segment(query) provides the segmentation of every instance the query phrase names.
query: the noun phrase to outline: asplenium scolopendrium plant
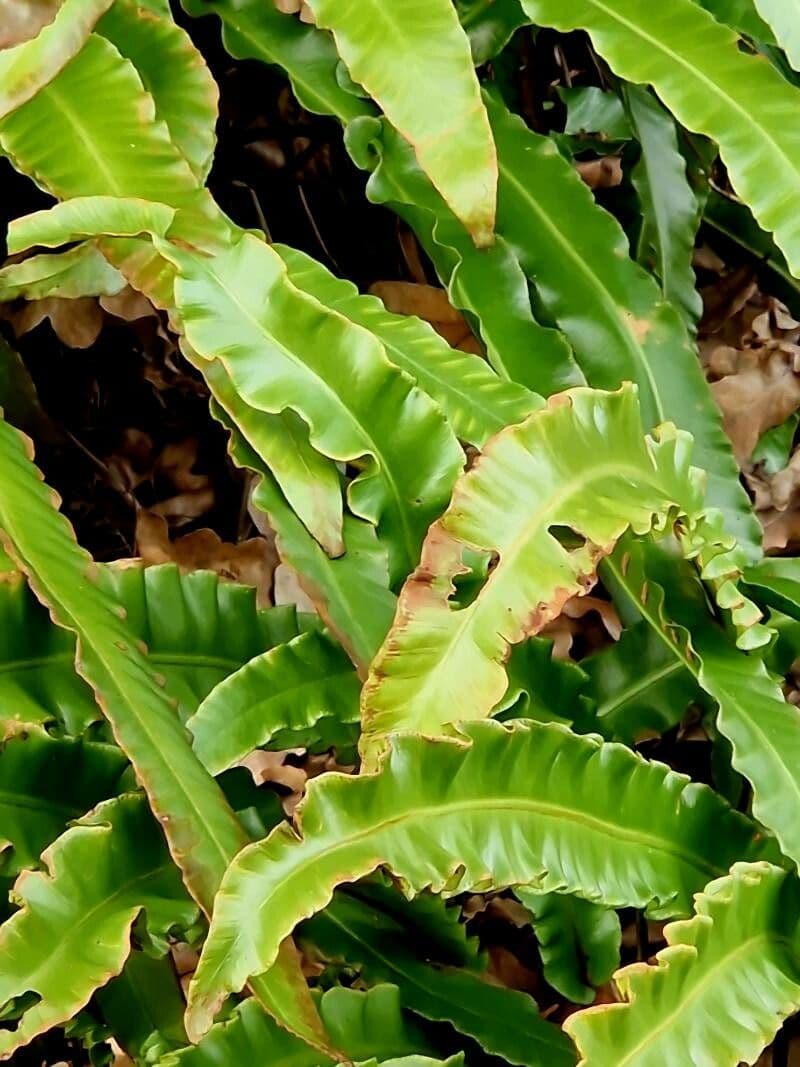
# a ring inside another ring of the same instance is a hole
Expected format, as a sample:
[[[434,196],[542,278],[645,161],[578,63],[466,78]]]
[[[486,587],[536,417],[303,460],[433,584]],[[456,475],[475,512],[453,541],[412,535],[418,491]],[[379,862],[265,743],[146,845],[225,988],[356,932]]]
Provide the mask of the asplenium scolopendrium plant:
[[[690,259],[701,219],[721,227],[714,148],[725,165],[742,217],[786,282],[800,274],[800,98],[796,33],[781,4],[623,0],[307,0],[306,22],[279,11],[271,0],[184,0],[185,15],[218,15],[229,53],[283,67],[302,106],[340,120],[353,162],[369,171],[367,196],[394,209],[413,230],[454,303],[470,317],[487,359],[453,349],[424,322],[395,315],[306,255],[237,226],[204,188],[214,151],[218,92],[201,56],[162,0],[63,0],[39,32],[0,52],[0,150],[60,203],[11,224],[0,299],[98,296],[132,285],[166,314],[186,357],[204,376],[235,463],[255,473],[253,496],[319,614],[256,608],[253,594],[206,573],[95,564],[78,543],[36,468],[29,440],[0,422],[0,527],[8,554],[1,578],[0,872],[11,893],[0,932],[0,1055],[6,1057],[55,1026],[115,1037],[137,1063],[181,1064],[482,1063],[486,1055],[526,1067],[752,1063],[800,1003],[800,716],[775,675],[799,652],[800,568],[762,558],[760,532],[694,349],[700,306]],[[601,135],[611,117],[635,156],[636,244],[578,177],[569,136],[536,134],[511,107],[518,36],[586,30],[606,85],[576,97]],[[619,908],[671,922],[658,958],[616,971],[616,1000],[546,1021],[531,996],[491,981],[485,957],[459,918],[463,893],[515,893],[536,936],[543,975],[563,1004],[590,1005],[620,963]],[[323,774],[293,819],[238,766],[252,750],[359,746],[358,774]],[[540,631],[600,578],[626,625],[619,642],[576,667],[553,659]],[[720,793],[632,750],[640,735],[669,732],[693,706],[715,742]],[[202,948],[185,1003],[167,948],[180,938]],[[295,944],[324,965],[325,982],[309,983]]]

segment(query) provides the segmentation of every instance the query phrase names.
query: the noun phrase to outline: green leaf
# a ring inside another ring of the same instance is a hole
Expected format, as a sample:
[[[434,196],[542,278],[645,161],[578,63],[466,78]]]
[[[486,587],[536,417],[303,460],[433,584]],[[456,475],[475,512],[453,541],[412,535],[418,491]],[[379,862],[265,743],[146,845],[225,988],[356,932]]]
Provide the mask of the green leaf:
[[[266,413],[247,404],[237,392],[224,365],[219,360],[210,362],[189,352],[188,346],[183,345],[191,360],[202,372],[217,403],[223,407],[260,458],[269,468],[292,509],[310,534],[331,558],[344,554],[342,481],[336,464],[313,447],[306,422],[292,410],[287,409],[277,414]]]
[[[529,21],[522,9],[518,0],[457,0],[456,5],[461,23],[469,38],[473,62],[477,66],[483,65],[499,54],[506,46],[517,29],[524,25]]]
[[[321,1067],[332,1062],[323,1058],[311,1048],[277,1025],[254,1000],[248,998],[238,1005],[229,1019],[214,1026],[199,1044],[176,1051],[159,1060],[159,1067],[216,1067],[223,1064],[256,1063],[260,1062],[274,1064],[278,1067]]]
[[[358,115],[375,114],[373,105],[342,88],[336,76],[339,59],[331,35],[281,13],[273,3],[267,4],[259,0],[181,0],[183,8],[191,15],[199,17],[215,14],[222,23],[224,46],[231,55],[239,59],[254,59],[286,69],[299,102],[303,107],[317,114],[334,115],[345,123]]]
[[[649,430],[667,419],[694,435],[696,463],[708,473],[708,502],[723,511],[727,526],[753,561],[760,555],[761,532],[739,479],[739,473],[718,412],[688,334],[677,312],[666,304],[654,280],[628,257],[628,240],[615,218],[595,204],[592,194],[550,139],[535,135],[493,95],[486,97],[499,154],[501,177],[498,207],[498,231],[510,244],[553,320],[564,330],[589,385],[612,390],[625,381],[637,382],[645,427]]]
[[[800,558],[771,558],[766,559],[745,571],[744,578],[747,587],[761,604],[776,608],[796,619],[800,619]]]
[[[0,124],[0,144],[19,170],[29,175],[59,199],[103,195],[119,197],[130,196],[177,207],[196,200],[198,186],[190,167],[173,145],[166,124],[157,118],[152,97],[145,90],[136,69],[106,39],[92,34],[81,51],[51,82]]]
[[[515,893],[533,916],[533,928],[537,939],[545,977],[549,984],[569,1000],[581,1004],[590,1004],[595,998],[595,989],[608,981],[620,962],[621,929],[618,917],[614,911],[592,902],[558,893],[538,893],[518,886]]]
[[[587,692],[595,702],[593,725],[605,736],[631,744],[652,732],[663,733],[679,722],[689,705],[703,700],[698,677],[698,664],[684,631],[674,625],[667,603],[689,605],[699,626],[711,624],[704,593],[690,565],[669,565],[670,557],[651,542],[634,540],[626,536],[600,566],[600,574],[626,624],[619,641],[612,646],[582,661],[581,665],[590,679]]]
[[[594,717],[591,711],[591,701],[585,694],[588,679],[583,667],[568,659],[564,660],[553,658],[553,640],[541,637],[532,637],[513,648],[507,664],[508,687],[500,704],[493,710],[493,714],[505,721],[509,718],[524,718],[544,722],[560,722],[575,726],[580,730],[590,722],[594,729]]]
[[[347,515],[343,523],[345,553],[337,559],[329,558],[294,514],[268,471],[227,417],[214,405],[214,413],[232,433],[229,450],[236,463],[255,472],[260,477],[252,495],[253,505],[268,517],[269,525],[276,535],[276,547],[280,557],[298,573],[302,586],[326,624],[349,654],[360,673],[364,674],[388,630],[397,602],[389,589],[388,568],[385,550],[378,541],[373,526]]]
[[[785,52],[790,63],[794,70],[800,70],[800,7],[797,0],[754,0],[755,7],[774,33],[776,41]]]
[[[256,786],[251,772],[245,767],[239,766],[222,773],[218,778],[218,782],[240,821],[247,831],[251,840],[258,840],[266,836],[270,830],[285,818],[284,812],[278,794],[270,789]]]
[[[73,299],[89,296],[116,295],[125,287],[126,281],[107,261],[97,248],[92,243],[84,243],[63,253],[55,255],[37,255],[0,269],[0,301],[11,301],[17,299],[36,300],[46,296]]]
[[[447,288],[452,304],[476,318],[489,361],[500,376],[519,383],[544,396],[583,381],[582,376],[561,333],[540,325],[533,316],[527,281],[518,259],[507,240],[499,233],[491,249],[476,250],[469,236],[419,168],[410,146],[385,122],[363,117],[350,123],[345,132],[345,144],[357,165],[373,171],[367,185],[367,195],[373,202],[390,205],[411,225]]]
[[[763,42],[774,43],[774,38],[769,27],[759,16],[754,5],[754,0],[695,0],[719,21],[735,29],[741,34]]]
[[[320,1014],[334,1040],[353,1060],[384,1059],[431,1051],[430,1043],[420,1028],[410,1020],[404,1011],[399,991],[396,986],[384,984],[365,991],[335,987],[324,993],[319,1000]]]
[[[557,332],[541,327],[532,316],[526,280],[510,249],[502,239],[478,253],[465,230],[420,170],[412,148],[388,124],[377,121],[350,122],[374,115],[371,105],[343,89],[336,77],[337,59],[329,34],[284,16],[258,0],[184,0],[184,7],[195,15],[214,12],[222,19],[225,45],[234,56],[280,64],[287,72],[300,102],[313,111],[336,116],[343,124],[352,122],[346,133],[347,147],[359,165],[372,170],[385,148],[390,165],[379,165],[369,184],[368,195],[378,202],[392,202],[412,225],[432,258],[455,306],[477,316],[490,361],[499,374],[539,392],[551,392],[580,383],[581,377],[570,356],[569,348]]]
[[[127,765],[124,755],[114,746],[64,738],[55,739],[34,725],[7,730],[0,748],[0,868],[3,876],[16,875],[24,868],[36,867],[42,850],[64,831],[69,822],[79,818],[101,801],[113,796],[118,790],[120,777]]]
[[[54,427],[41,405],[35,384],[19,353],[0,335],[0,406],[6,419],[25,432],[39,436],[43,440],[51,440],[54,433]],[[0,574],[16,570],[4,552],[0,548]]]
[[[800,423],[800,414],[794,413],[782,424],[764,432],[752,454],[752,461],[754,465],[760,465],[762,470],[768,475],[774,475],[783,470],[787,467],[793,450],[795,434]]]
[[[93,688],[120,746],[130,760],[157,817],[161,818],[174,858],[183,871],[189,888],[208,910],[226,865],[247,839],[219,789],[191,751],[187,735],[168,696],[123,618],[126,610],[120,606],[103,572],[97,570],[88,554],[78,546],[67,520],[56,510],[57,498],[44,484],[30,457],[29,442],[0,420],[0,479],[5,487],[0,502],[0,526],[13,557],[26,572],[38,597],[44,600],[58,623],[78,634],[79,641],[77,668]]]
[[[679,149],[675,122],[654,96],[641,86],[629,85],[623,88],[625,107],[641,150],[640,158],[631,175],[643,212],[643,220],[638,240],[637,259],[645,266],[652,266],[660,282],[664,296],[681,314],[688,326],[693,329],[702,314],[702,304],[692,266],[692,257],[699,218],[698,205],[687,178],[686,165]]]
[[[491,984],[478,973],[453,966],[431,965],[426,958],[432,952],[429,945],[415,947],[411,941],[412,931],[398,919],[349,894],[337,892],[329,906],[301,927],[298,937],[327,959],[358,966],[362,977],[368,982],[391,981],[399,987],[404,1005],[426,1019],[451,1023],[456,1029],[478,1041],[486,1052],[527,1067],[566,1067],[575,1063],[574,1050],[559,1028],[543,1020],[533,999],[526,994]]]
[[[173,856],[198,903],[208,915],[225,869],[248,838],[220,789],[194,755],[171,698],[125,622],[126,610],[115,598],[112,585],[75,540],[66,520],[55,508],[53,498],[27,453],[28,441],[0,419],[0,476],[6,488],[0,503],[0,526],[19,566],[35,577],[34,591],[47,604],[55,620],[79,636],[77,665],[82,677],[91,684],[118,743],[128,757],[163,828]],[[259,980],[251,985],[261,1002],[284,1017],[291,1029],[319,1048],[328,1047],[298,964],[285,945],[272,983]]]
[[[388,874],[379,872],[340,890],[334,896],[346,895],[360,901],[373,911],[387,918],[388,926],[400,925],[405,932],[406,945],[415,947],[426,960],[474,970],[485,970],[485,961],[481,955],[478,937],[471,936],[466,924],[462,919],[462,911],[458,900],[450,900],[426,890],[410,899],[402,891],[402,887]]]
[[[215,146],[215,128],[217,117],[218,90],[205,62],[186,32],[175,24],[167,8],[161,16],[143,8],[138,0],[117,0],[97,25],[97,32],[110,41],[122,55],[132,62],[148,91],[153,97],[158,117],[165,122],[175,145],[187,161],[199,181],[205,180],[211,167]]]
[[[587,692],[595,702],[594,721],[596,728],[606,737],[632,744],[653,733],[662,734],[679,722],[689,705],[699,697],[700,690],[694,675],[687,663],[688,654],[672,636],[660,607],[662,592],[657,586],[649,590],[643,609],[657,617],[658,622],[643,620],[624,630],[618,642],[580,662],[589,679]]]
[[[486,717],[501,700],[508,684],[505,663],[509,648],[536,633],[561,612],[564,602],[592,587],[597,563],[629,527],[639,535],[664,522],[675,505],[694,523],[703,508],[698,471],[689,467],[685,436],[668,427],[660,444],[644,437],[634,388],[628,386],[613,394],[581,388],[565,393],[517,427],[506,429],[488,444],[479,463],[458,481],[450,508],[428,533],[419,566],[402,589],[394,624],[375,661],[362,695],[362,754],[373,764],[391,731],[410,730],[430,736],[453,731],[452,722]],[[467,549],[489,555],[494,564],[483,586],[465,607],[452,605],[453,579],[464,570]],[[552,533],[565,526],[580,539],[580,546],[570,551]]]
[[[543,404],[541,399],[521,386],[501,379],[478,357],[452,349],[427,323],[413,316],[396,315],[388,312],[377,297],[359,295],[353,283],[337,278],[309,256],[285,246],[275,245],[276,250],[286,264],[289,278],[295,285],[329,307],[369,330],[381,340],[392,363],[410,375],[423,390],[437,402],[460,440],[481,448],[492,435],[510,424],[520,421]]]
[[[383,1067],[464,1067],[464,1057],[462,1053],[457,1053],[445,1060],[436,1060],[422,1056],[408,1056],[385,1061]],[[377,1067],[375,1060],[365,1061],[363,1067]]]
[[[208,1028],[224,996],[271,967],[280,943],[300,920],[326,907],[337,884],[352,881],[384,865],[400,878],[408,896],[427,888],[448,895],[523,885],[575,894],[613,906],[647,907],[655,917],[688,913],[692,891],[725,872],[734,858],[759,858],[770,846],[762,834],[712,792],[659,764],[649,764],[626,748],[575,735],[557,724],[516,723],[511,728],[489,721],[464,725],[469,745],[398,735],[377,775],[346,776],[324,775],[311,783],[302,810],[303,838],[287,825],[277,828],[267,839],[244,850],[226,873],[201,961],[190,988],[187,1033],[196,1039]]]
[[[119,197],[111,195],[77,196],[53,207],[12,220],[8,228],[7,243],[9,253],[14,254],[26,251],[35,246],[54,247],[102,234],[118,237],[131,237],[144,234],[166,236],[175,218],[175,210],[167,205],[131,197]]]
[[[63,0],[52,21],[43,27],[36,37],[0,52],[0,120],[32,98],[80,51],[101,15],[111,6],[114,0]]]
[[[203,362],[220,361],[237,393],[251,409],[276,414],[290,407],[309,425],[311,443],[320,453],[340,462],[362,461],[365,470],[348,487],[348,501],[355,514],[374,523],[390,554],[390,572],[395,582],[414,566],[426,528],[443,510],[464,457],[440,410],[408,378],[389,363],[382,344],[372,334],[302,292],[289,282],[283,262],[268,245],[246,234],[227,251],[207,260],[163,244],[164,253],[173,261],[180,275],[175,287],[176,306],[187,341]]]
[[[150,664],[165,679],[169,695],[178,701],[178,715],[184,721],[221,680],[264,651],[296,636],[301,628],[291,606],[257,611],[253,589],[220,580],[214,573],[197,571],[184,576],[173,563],[152,567],[111,565],[102,567],[114,597],[126,612],[126,623],[132,635],[147,645]],[[93,692],[74,671],[75,643],[73,635],[52,623],[46,610],[37,602],[20,575],[0,584],[0,722],[41,723],[60,722],[70,734],[81,734],[101,717]]]
[[[193,747],[198,757],[211,774],[215,775],[232,766],[257,747],[270,747],[277,735],[300,733],[300,744],[305,744],[321,719],[330,718],[341,725],[358,723],[360,683],[348,659],[337,645],[324,635],[311,632],[258,656],[219,684],[203,702],[186,725],[193,736]],[[282,736],[280,743],[283,748],[295,747],[291,737]]]
[[[319,1001],[320,1014],[337,1045],[353,1060],[362,1060],[372,1056],[382,1059],[430,1049],[428,1043],[420,1031],[404,1016],[397,987],[389,985],[381,985],[366,991],[334,987],[323,994]],[[333,1063],[278,1027],[253,1000],[246,1000],[236,1007],[230,1019],[213,1027],[198,1046],[173,1053],[159,1062],[159,1067],[216,1067],[221,1064],[260,1063],[284,1067],[327,1067]]]
[[[604,1067],[612,1062],[620,1067],[647,1067],[676,1063],[712,1064],[716,1067],[734,1067],[741,1062],[754,1063],[763,1047],[769,1044],[784,1018],[800,1007],[800,977],[796,956],[797,883],[781,870],[764,863],[736,863],[730,875],[713,882],[697,895],[695,917],[668,925],[663,932],[669,946],[657,953],[655,967],[639,962],[617,972],[616,982],[626,999],[623,1003],[606,1005],[572,1015],[564,1026],[580,1047],[584,1067]]]
[[[377,0],[363,0],[357,7],[340,0],[309,0],[317,25],[333,32],[338,51],[354,81],[363,86],[383,110],[391,123],[413,146],[420,165],[480,247],[492,244],[495,216],[497,177],[497,158],[473,66],[469,43],[450,0],[397,0],[389,7]]]
[[[763,227],[773,233],[794,272],[800,271],[800,229],[792,204],[800,192],[800,119],[796,119],[800,96],[770,64],[739,51],[736,36],[689,0],[671,0],[669,5],[644,5],[638,0],[616,0],[612,6],[602,0],[575,0],[566,6],[559,0],[523,0],[523,7],[535,22],[566,32],[585,28],[596,48],[617,74],[629,81],[650,83],[681,124],[716,141],[734,187],[751,208]],[[765,167],[770,175],[769,183],[762,180]]]
[[[151,1063],[169,1051],[185,1045],[187,1041],[183,1025],[184,1000],[171,956],[156,958],[142,951],[133,950],[121,974],[96,992],[95,999],[118,1044],[137,1062]]]
[[[753,788],[752,812],[763,824],[775,832],[784,853],[796,862],[800,863],[800,718],[800,709],[785,699],[778,679],[771,675],[759,657],[732,649],[721,631],[709,626],[693,633],[692,645],[700,661],[699,681],[704,690],[718,703],[717,728],[730,741],[733,751],[732,762],[735,769],[749,780]]]
[[[666,618],[670,641],[683,646],[683,661],[692,671],[702,689],[718,703],[717,728],[732,745],[732,766],[751,781],[753,788],[753,814],[775,833],[785,854],[797,862],[800,856],[797,814],[800,810],[800,745],[800,710],[785,699],[780,687],[759,656],[739,651],[707,611],[702,589],[691,590],[693,575],[682,576],[680,561],[653,547],[631,546],[625,579],[631,599],[637,605],[649,596],[654,582],[667,593],[666,610],[647,615],[657,625]],[[648,590],[644,598],[640,592],[644,586]]]
[[[5,1058],[37,1035],[71,1018],[87,1001],[92,992],[120,972],[130,951],[130,933],[133,922],[144,911],[150,935],[164,937],[171,927],[188,925],[196,920],[196,907],[186,895],[177,868],[173,865],[157,825],[141,796],[128,795],[106,802],[58,839],[46,854],[47,872],[24,872],[13,889],[23,907],[0,927],[0,950],[4,962],[0,976],[0,1005],[35,993],[37,1001],[23,1011],[21,1021],[11,1030],[0,1030],[0,1052]]]
[[[92,687],[120,747],[128,757],[169,842],[171,854],[192,894],[208,915],[223,873],[248,838],[220,789],[191,750],[188,735],[176,714],[175,702],[162,687],[162,682],[124,620],[126,610],[115,598],[111,582],[78,545],[66,519],[57,510],[58,499],[44,484],[28,450],[31,443],[0,419],[0,480],[5,488],[0,501],[0,528],[17,564],[28,574],[35,592],[46,603],[55,621],[78,636],[76,667]],[[287,1020],[287,1025],[317,1047],[329,1048],[297,961],[287,942],[272,980],[259,978],[250,985],[261,1002]]]
[[[632,135],[631,125],[622,102],[617,94],[594,86],[586,87],[560,87],[558,93],[567,108],[567,119],[563,133],[570,135],[585,133],[599,134],[610,140],[629,140]]]
[[[17,168],[59,199],[95,196],[133,197],[177,208],[187,208],[197,236],[207,237],[210,221],[215,232],[224,225],[223,218],[206,194],[199,190],[194,173],[172,142],[167,125],[157,117],[154,99],[147,93],[135,68],[104,38],[92,34],[79,54],[44,88],[0,124],[0,146]],[[135,288],[145,291],[163,307],[171,307],[174,270],[142,240],[104,240],[100,248]]]

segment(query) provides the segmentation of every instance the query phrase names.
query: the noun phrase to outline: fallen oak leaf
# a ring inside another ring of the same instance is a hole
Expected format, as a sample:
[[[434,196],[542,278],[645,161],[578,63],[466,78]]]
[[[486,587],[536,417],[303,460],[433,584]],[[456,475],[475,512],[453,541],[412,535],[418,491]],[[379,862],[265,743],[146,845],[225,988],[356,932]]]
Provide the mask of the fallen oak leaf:
[[[722,414],[724,427],[731,440],[737,460],[743,465],[748,461],[763,433],[785,422],[800,406],[800,378],[796,371],[800,355],[800,347],[785,345],[777,348],[741,352],[735,370],[719,380],[711,383],[711,390]]]

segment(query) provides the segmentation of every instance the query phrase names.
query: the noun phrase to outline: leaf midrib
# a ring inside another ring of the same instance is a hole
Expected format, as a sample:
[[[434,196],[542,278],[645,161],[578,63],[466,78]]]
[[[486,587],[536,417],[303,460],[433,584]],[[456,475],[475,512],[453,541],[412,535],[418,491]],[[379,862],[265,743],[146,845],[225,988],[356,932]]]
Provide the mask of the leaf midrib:
[[[646,673],[628,685],[617,689],[614,697],[597,707],[596,712],[599,719],[614,713],[631,699],[650,687],[683,669],[683,663],[675,656],[672,661]]]
[[[692,988],[688,996],[683,999],[679,998],[677,1008],[663,1016],[655,1027],[649,1030],[645,1038],[641,1041],[620,1060],[616,1062],[615,1067],[623,1067],[634,1062],[641,1052],[653,1043],[654,1039],[672,1024],[678,1016],[685,1012],[692,1001],[696,1001],[704,989],[716,976],[719,971],[728,968],[740,957],[748,953],[761,942],[769,944],[781,944],[790,950],[792,946],[790,940],[784,936],[774,936],[771,931],[764,931],[747,939],[734,950],[716,961],[708,970],[701,980]],[[659,971],[653,965],[651,977]]]
[[[197,655],[190,653],[168,653],[160,654],[156,651],[149,651],[147,657],[148,661],[159,666],[168,666],[192,668],[213,668],[233,672],[242,667],[242,661],[223,658],[205,654]],[[72,667],[74,663],[74,653],[54,653],[22,659],[0,662],[0,675],[26,672],[63,664]]]
[[[666,415],[657,384],[642,346],[637,343],[627,323],[621,320],[619,314],[620,308],[598,275],[591,269],[586,261],[566,239],[547,213],[541,210],[538,204],[512,170],[504,165],[502,153],[498,153],[498,163],[500,174],[514,187],[521,198],[528,203],[541,228],[548,233],[554,244],[558,245],[569,260],[576,274],[581,275],[586,279],[588,286],[596,292],[600,303],[607,313],[607,320],[615,325],[615,331],[625,347],[633,357],[634,361],[643,371],[656,412],[658,422],[665,421]]]
[[[398,975],[418,990],[424,998],[440,1002],[444,1006],[438,1014],[429,1014],[421,1007],[417,1007],[417,1013],[434,1021],[448,1020],[458,1027],[459,1017],[465,1014],[475,1020],[473,1037],[488,1051],[501,1056],[497,1043],[486,1037],[485,1015],[475,1009],[474,1005],[446,995],[442,988],[443,983],[436,983],[436,975],[445,975],[450,971],[455,971],[462,980],[480,982],[484,981],[481,977],[468,970],[445,966],[437,969],[421,960],[417,964],[415,974],[398,962],[397,957],[389,958],[378,947],[375,941],[367,941],[350,925],[328,909],[323,917],[344,932],[345,936],[365,948],[366,952],[378,959],[389,975]],[[525,1037],[528,1041],[540,1044],[551,1051],[563,1052],[563,1046],[557,1041],[549,1042],[543,1033],[533,1032],[526,1028]],[[434,981],[426,982],[425,977],[430,972]],[[560,1032],[557,1026],[550,1024],[555,1034]],[[362,967],[370,967],[369,963],[361,960]]]
[[[448,662],[458,649],[466,630],[471,627],[477,615],[480,620],[480,610],[486,601],[486,593],[491,591],[494,582],[505,575],[514,564],[518,555],[528,547],[532,540],[542,535],[543,528],[551,521],[554,510],[573,495],[583,493],[593,481],[606,476],[610,472],[620,474],[625,471],[641,479],[646,473],[642,467],[610,462],[590,468],[589,472],[580,473],[540,508],[536,521],[524,527],[523,531],[514,539],[508,548],[500,553],[500,562],[490,574],[473,603],[466,608],[453,610],[448,599],[444,604],[450,613],[450,617],[456,617],[457,623],[436,665],[435,671],[429,673],[423,684],[417,686],[413,701],[421,708],[417,718],[418,723],[424,720],[428,705],[423,697],[433,684],[435,690]],[[654,466],[651,474],[657,473]]]
[[[276,346],[290,362],[302,371],[303,375],[310,375],[334,402],[334,406],[344,413],[357,429],[366,447],[364,453],[371,456],[377,468],[373,474],[386,482],[395,501],[396,511],[403,533],[404,550],[409,568],[413,565],[417,549],[416,540],[411,529],[406,511],[406,502],[400,492],[391,468],[383,451],[375,442],[372,434],[359,417],[327,381],[315,370],[296,356],[286,345],[270,332],[257,316],[250,312],[220,274],[211,266],[208,271],[230,301],[267,341],[271,345]],[[366,330],[292,285],[285,265],[277,254],[270,252],[278,258],[279,280],[293,287],[300,296],[319,305],[329,314],[335,315],[352,328],[370,334]],[[231,366],[230,357],[217,355],[231,382],[238,395],[238,388]],[[298,410],[296,402],[287,406],[305,420],[306,416]],[[388,367],[398,373],[387,357],[384,349],[384,358]],[[416,388],[409,379],[410,388]],[[383,348],[377,337],[375,342]]]
[[[800,178],[800,170],[779,144],[764,126],[755,122],[753,115],[728,94],[720,84],[707,76],[700,68],[694,66],[679,53],[670,48],[661,40],[654,37],[645,30],[599,0],[585,0],[589,5],[602,12],[625,27],[674,62],[709,89],[734,111],[747,128],[753,128],[759,132],[774,151],[784,162],[792,172]]]
[[[47,86],[40,90],[40,94],[49,98],[56,109],[64,118],[82,144],[95,165],[106,181],[112,194],[118,197],[123,197],[123,189],[119,184],[113,171],[107,165],[102,153],[98,152],[94,141],[87,133],[86,129],[79,120],[75,112],[55,86],[52,80]]]
[[[139,874],[123,883],[118,883],[113,892],[105,897],[87,911],[83,911],[77,919],[70,926],[67,934],[40,963],[35,969],[26,976],[25,981],[33,985],[37,976],[52,964],[54,960],[68,950],[72,959],[74,946],[70,942],[80,930],[91,924],[97,914],[110,908],[116,900],[129,893],[137,884],[154,880],[175,870],[171,861]],[[138,904],[131,903],[129,908],[138,914],[145,906],[143,902]],[[35,914],[28,905],[26,909],[16,914]],[[129,925],[135,920],[136,914],[131,919]]]
[[[643,831],[635,830],[576,809],[544,801],[504,796],[483,796],[414,808],[392,815],[331,844],[311,850],[296,863],[281,881],[266,888],[256,906],[259,914],[272,906],[272,897],[305,874],[305,869],[316,865],[324,858],[328,858],[339,852],[345,853],[372,837],[382,835],[392,828],[420,821],[430,825],[442,826],[442,819],[453,816],[459,817],[477,811],[488,817],[506,813],[536,815],[581,827],[617,841],[648,850],[654,850],[699,871],[698,886],[727,873],[726,869],[716,866],[677,843]],[[377,850],[370,858],[370,868],[365,873],[385,865],[391,869],[391,861],[378,855]],[[301,850],[306,842],[302,839],[295,839],[289,847]],[[655,893],[650,902],[663,899]],[[351,873],[346,865],[341,868]]]

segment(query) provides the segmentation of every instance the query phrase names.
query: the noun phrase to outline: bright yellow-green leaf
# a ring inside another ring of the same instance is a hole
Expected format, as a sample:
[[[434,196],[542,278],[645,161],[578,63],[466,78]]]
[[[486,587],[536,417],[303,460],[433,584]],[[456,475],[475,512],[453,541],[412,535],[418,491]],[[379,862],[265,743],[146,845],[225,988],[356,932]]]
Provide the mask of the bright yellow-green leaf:
[[[383,109],[391,122],[411,143],[423,169],[479,245],[489,245],[493,239],[497,180],[497,161],[492,137],[473,67],[469,41],[461,27],[451,0],[363,0],[308,0],[318,26],[332,30],[340,54],[354,80],[363,86]]]
[[[8,49],[0,51],[0,120],[31,98],[56,75],[82,48],[98,20],[115,0],[64,0],[52,21],[43,27],[37,36]]]
[[[87,242],[58,255],[38,255],[0,269],[0,301],[9,301],[19,298],[34,300],[49,296],[71,299],[89,296],[114,295],[120,292],[126,285],[125,279],[108,262],[94,244]]]
[[[14,886],[22,907],[0,929],[0,1004],[35,993],[40,1000],[25,1007],[17,1026],[0,1030],[0,1054],[5,1058],[43,1031],[67,1021],[83,1007],[92,993],[120,971],[131,949],[131,926],[143,911],[152,936],[164,939],[172,925],[189,926],[196,920],[197,909],[185,891],[163,839],[143,797],[129,794],[104,803],[57,839],[45,855],[47,872],[24,872]]]
[[[615,394],[580,388],[562,394],[519,426],[502,431],[486,446],[481,461],[458,482],[449,510],[428,532],[419,566],[401,591],[395,622],[372,667],[362,695],[363,722],[362,751],[373,762],[391,731],[408,730],[430,735],[452,732],[452,723],[488,716],[502,698],[507,686],[506,662],[509,649],[556,617],[569,597],[583,593],[594,584],[596,565],[628,528],[640,534],[666,523],[671,512],[699,514],[702,504],[702,475],[689,467],[689,437],[670,428],[658,444],[644,437],[635,390],[628,385]],[[464,570],[467,551],[488,555],[493,563],[484,584],[466,606],[453,605],[453,580]],[[558,530],[570,531],[564,545],[558,540]]]
[[[122,55],[133,63],[146,88],[153,98],[159,118],[166,123],[174,143],[186,159],[199,181],[205,179],[211,166],[214,152],[218,97],[217,87],[205,62],[186,32],[175,24],[167,9],[160,18],[153,10],[145,10],[137,0],[115,0],[114,4],[97,25],[97,32],[112,42]]]
[[[77,196],[53,207],[14,220],[9,224],[7,242],[9,253],[16,254],[34,246],[53,247],[102,234],[119,237],[126,237],[152,233],[165,236],[172,224],[177,212],[165,204],[134,198],[101,195],[83,197]]]
[[[281,941],[299,921],[326,907],[337,884],[354,881],[383,865],[396,875],[409,897],[427,888],[447,896],[523,885],[572,893],[613,906],[642,906],[663,917],[689,913],[692,893],[727,871],[734,858],[758,859],[778,852],[759,830],[712,792],[659,764],[648,763],[625,747],[573,734],[561,725],[518,722],[510,728],[488,720],[464,726],[468,743],[399,736],[377,775],[324,775],[311,782],[301,812],[302,836],[288,823],[276,828],[267,839],[244,850],[226,873],[216,904],[209,937],[190,988],[187,1033],[195,1039],[208,1029],[225,995],[242,988],[250,975],[269,971]]]
[[[364,469],[347,487],[351,511],[375,524],[389,551],[392,577],[396,581],[414,566],[427,526],[443,511],[464,456],[440,409],[388,360],[384,347],[373,334],[290,284],[281,258],[257,237],[245,234],[225,252],[207,259],[161,241],[158,246],[180,271],[174,295],[182,329],[201,366],[216,359],[223,365],[231,385],[249,408],[272,415],[291,408],[308,424],[311,444],[323,455],[340,462],[358,462]]]
[[[616,972],[616,984],[625,998],[622,1003],[606,1004],[570,1016],[565,1027],[582,1052],[581,1067],[657,1067],[682,1064],[734,1067],[742,1062],[753,1064],[786,1017],[800,1008],[800,976],[797,965],[797,914],[800,902],[797,882],[785,871],[766,863],[736,863],[729,875],[713,882],[697,895],[694,918],[669,924],[664,930],[667,946],[656,954],[656,964],[636,963]]]

